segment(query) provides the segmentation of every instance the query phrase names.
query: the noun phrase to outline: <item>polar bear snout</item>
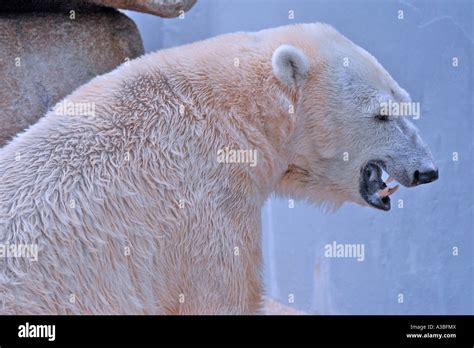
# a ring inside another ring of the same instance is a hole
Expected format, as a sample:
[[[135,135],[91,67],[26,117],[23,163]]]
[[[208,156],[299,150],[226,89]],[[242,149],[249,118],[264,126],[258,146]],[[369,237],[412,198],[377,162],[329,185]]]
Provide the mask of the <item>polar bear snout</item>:
[[[425,161],[429,164],[419,165],[417,170],[411,171],[407,168],[404,168],[404,163],[391,159],[387,162],[380,160],[372,160],[366,163],[361,169],[359,184],[359,192],[361,196],[367,204],[375,208],[386,211],[390,210],[390,196],[398,190],[399,186],[397,182],[406,187],[411,187],[430,183],[437,180],[439,176],[438,170],[430,159]],[[409,162],[413,159],[403,158]],[[386,176],[385,180],[381,179]]]

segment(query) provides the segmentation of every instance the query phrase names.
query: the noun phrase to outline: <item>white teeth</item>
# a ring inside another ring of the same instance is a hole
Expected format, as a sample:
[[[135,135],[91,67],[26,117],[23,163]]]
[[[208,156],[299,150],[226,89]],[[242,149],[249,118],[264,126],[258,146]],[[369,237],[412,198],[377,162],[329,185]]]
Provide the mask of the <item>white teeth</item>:
[[[393,177],[389,176],[385,181],[385,183],[389,183],[393,181],[394,180]]]

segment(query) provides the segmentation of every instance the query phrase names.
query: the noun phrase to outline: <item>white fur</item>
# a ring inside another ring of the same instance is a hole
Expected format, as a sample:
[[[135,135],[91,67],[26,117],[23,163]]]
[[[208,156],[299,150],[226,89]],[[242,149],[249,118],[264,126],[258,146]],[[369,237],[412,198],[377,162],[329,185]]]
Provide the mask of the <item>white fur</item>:
[[[91,81],[66,98],[70,103],[94,103],[95,115],[61,115],[52,110],[37,123],[0,150],[0,244],[38,244],[38,262],[23,258],[0,258],[0,312],[9,314],[90,313],[228,314],[259,313],[262,293],[260,235],[260,208],[273,191],[317,202],[362,202],[358,190],[360,168],[363,163],[379,156],[394,159],[391,165],[406,173],[430,156],[406,120],[382,124],[373,119],[373,106],[380,94],[399,99],[403,91],[374,58],[329,27],[321,24],[304,24],[270,29],[255,33],[237,33],[147,55]],[[259,165],[217,162],[218,151],[225,148],[256,151]],[[342,57],[350,57],[350,67],[342,67]],[[344,151],[349,151],[350,161],[343,161]],[[233,63],[237,56],[241,62],[237,67]],[[304,83],[295,83],[295,79],[305,78]]]

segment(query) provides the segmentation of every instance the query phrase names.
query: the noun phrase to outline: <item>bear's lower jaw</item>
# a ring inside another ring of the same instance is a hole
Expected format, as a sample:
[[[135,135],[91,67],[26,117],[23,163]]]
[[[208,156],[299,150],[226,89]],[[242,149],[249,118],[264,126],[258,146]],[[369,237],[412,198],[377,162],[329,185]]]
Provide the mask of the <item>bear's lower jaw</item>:
[[[390,198],[389,196],[397,190],[399,186],[389,187],[386,184],[392,180],[391,178],[387,179],[387,183],[383,181],[382,178],[382,174],[384,165],[382,161],[375,161],[369,161],[366,165],[361,168],[359,190],[361,196],[368,205],[381,210],[389,211],[391,207]]]

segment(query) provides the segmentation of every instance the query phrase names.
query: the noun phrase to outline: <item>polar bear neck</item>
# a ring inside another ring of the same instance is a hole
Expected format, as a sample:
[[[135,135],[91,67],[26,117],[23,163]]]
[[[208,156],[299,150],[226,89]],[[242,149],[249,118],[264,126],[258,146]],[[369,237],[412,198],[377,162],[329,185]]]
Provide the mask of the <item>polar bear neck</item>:
[[[144,125],[155,125],[156,138],[152,142],[160,142],[160,134],[167,134],[166,139],[181,147],[185,143],[203,148],[203,144],[196,144],[190,136],[203,136],[202,132],[210,128],[214,131],[208,136],[215,142],[207,142],[208,148],[200,152],[214,153],[227,148],[237,151],[257,151],[258,163],[254,168],[248,165],[235,166],[230,170],[233,177],[244,177],[252,181],[255,194],[262,203],[271,192],[278,177],[288,164],[275,160],[284,158],[285,142],[289,129],[288,106],[296,103],[297,92],[282,85],[272,74],[271,61],[273,45],[265,46],[257,34],[231,34],[176,48],[161,51],[147,55],[100,78],[71,99],[100,99],[97,104],[106,105],[112,97],[119,98],[124,109],[121,113],[124,124],[131,124],[136,115],[136,123],[140,122]],[[137,105],[137,100],[145,100],[154,97],[154,105]],[[105,98],[95,90],[99,88],[103,94],[104,85],[115,87],[107,89]],[[160,121],[156,122],[156,111],[160,114]],[[210,169],[211,161],[205,160]],[[160,105],[165,112],[157,110]]]

